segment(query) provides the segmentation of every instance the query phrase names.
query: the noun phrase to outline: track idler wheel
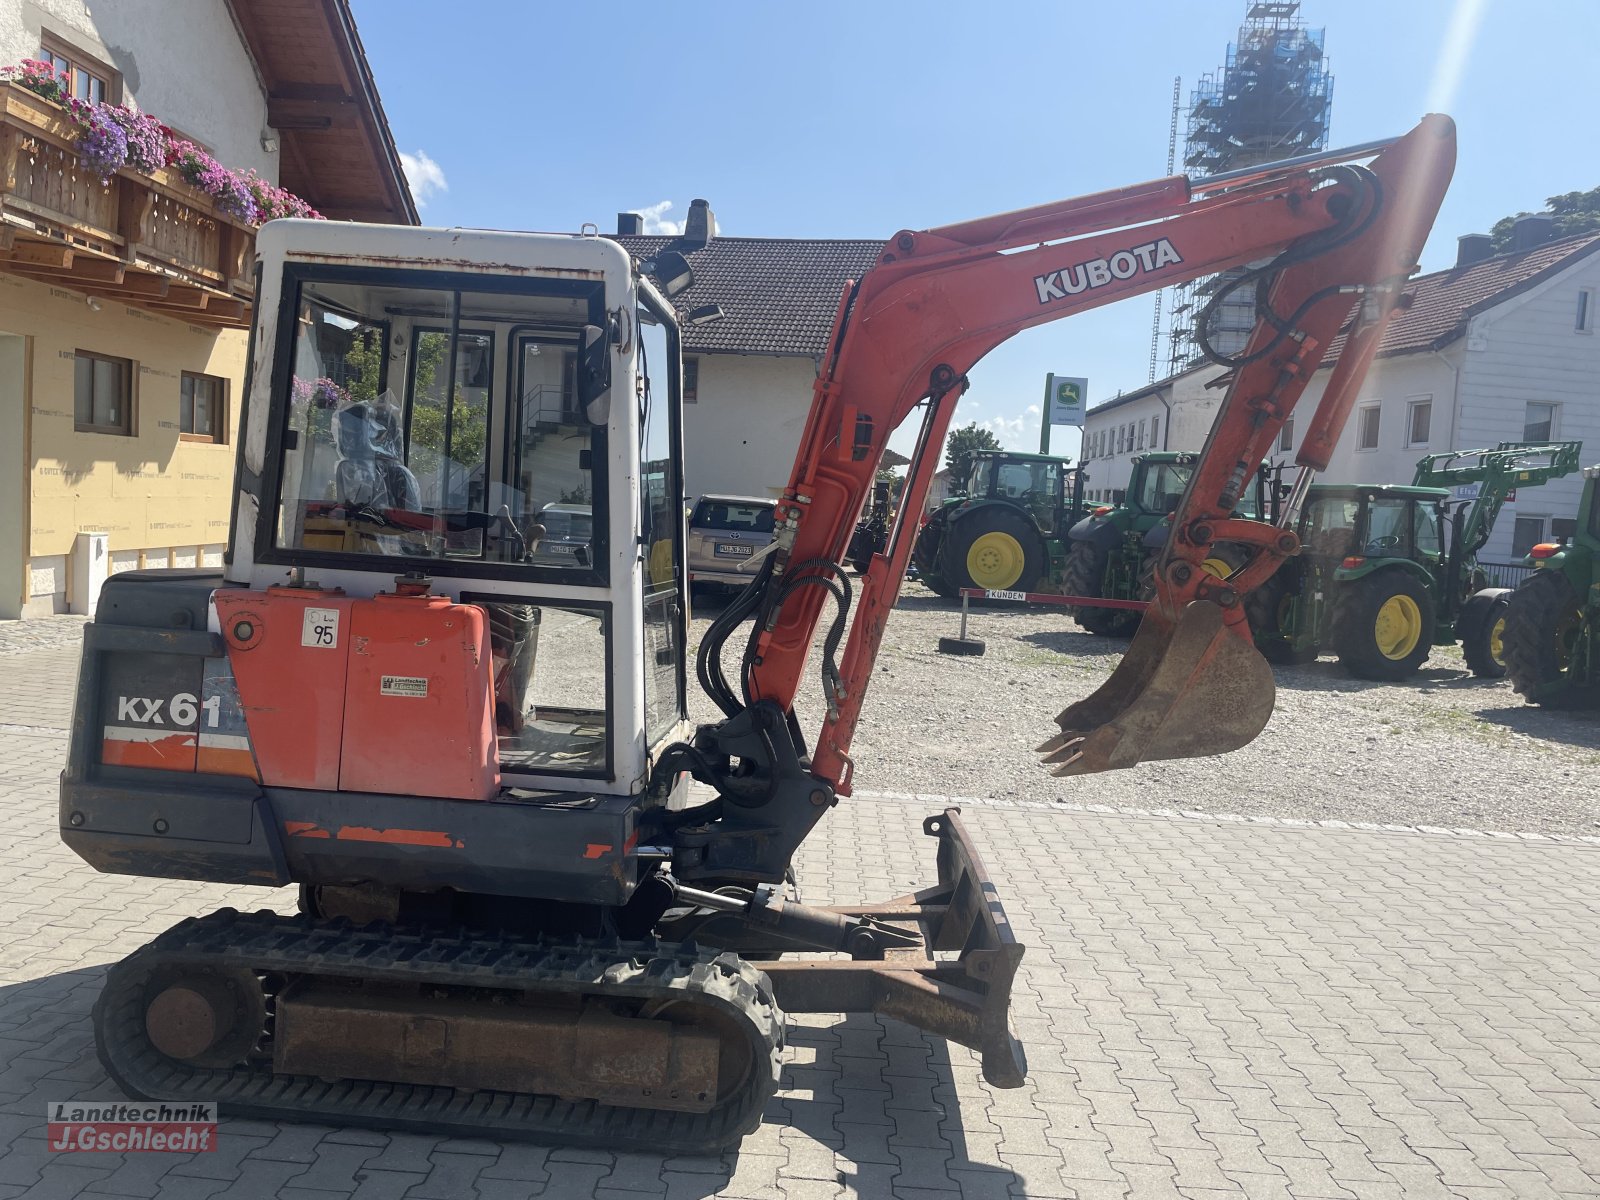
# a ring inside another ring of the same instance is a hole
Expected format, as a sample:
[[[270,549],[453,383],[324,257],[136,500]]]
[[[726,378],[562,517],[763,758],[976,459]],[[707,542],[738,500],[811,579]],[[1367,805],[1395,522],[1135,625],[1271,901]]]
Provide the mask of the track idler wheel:
[[[254,973],[243,971],[163,973],[152,978],[147,988],[144,1024],[151,1045],[165,1056],[194,1067],[225,1068],[241,1063],[258,1043],[265,1027],[266,1005],[260,984]]]

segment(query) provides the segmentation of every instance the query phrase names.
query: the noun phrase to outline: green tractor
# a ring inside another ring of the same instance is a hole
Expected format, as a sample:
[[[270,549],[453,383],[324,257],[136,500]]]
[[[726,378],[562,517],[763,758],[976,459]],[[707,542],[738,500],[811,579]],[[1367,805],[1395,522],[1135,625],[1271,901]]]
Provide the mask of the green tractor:
[[[1059,588],[1063,595],[1128,600],[1149,599],[1153,566],[1170,530],[1170,518],[1187,487],[1198,454],[1176,452],[1155,452],[1134,458],[1128,486],[1116,505],[1095,507],[1067,531],[1069,546]],[[1131,636],[1142,618],[1140,611],[1083,605],[1070,610],[1079,625],[1093,634],[1117,637]],[[1212,573],[1224,578],[1243,563],[1242,554],[1236,559],[1227,546],[1218,546],[1204,566]],[[1265,510],[1267,485],[1265,472],[1257,476],[1257,512]]]
[[[1245,600],[1258,648],[1274,662],[1305,662],[1331,650],[1351,676],[1393,682],[1415,673],[1435,645],[1461,644],[1468,667],[1479,677],[1499,678],[1506,673],[1505,629],[1509,590],[1489,588],[1475,557],[1489,537],[1496,516],[1515,488],[1533,486],[1576,471],[1581,442],[1540,444],[1503,443],[1495,449],[1431,455],[1419,461],[1413,485],[1313,485],[1296,525],[1303,549]]]
[[[1505,661],[1514,688],[1528,702],[1558,709],[1600,706],[1600,648],[1594,634],[1600,611],[1600,500],[1596,496],[1600,466],[1586,469],[1575,534],[1563,544],[1546,543],[1534,546],[1526,561],[1536,569],[1511,593],[1504,618]]]
[[[964,588],[1028,592],[1053,588],[1063,561],[1062,533],[1082,509],[1083,472],[1069,469],[1069,458],[1003,451],[976,452],[964,488],[929,515],[914,547],[913,562],[922,581],[942,597],[953,598]]]

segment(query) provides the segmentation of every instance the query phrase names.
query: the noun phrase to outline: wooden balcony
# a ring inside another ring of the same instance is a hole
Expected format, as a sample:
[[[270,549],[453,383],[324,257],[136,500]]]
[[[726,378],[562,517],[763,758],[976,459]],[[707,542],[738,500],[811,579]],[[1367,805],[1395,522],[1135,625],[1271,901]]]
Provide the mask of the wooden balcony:
[[[219,327],[245,327],[250,321],[255,228],[217,210],[215,201],[166,168],[150,176],[126,167],[105,183],[78,163],[74,126],[65,109],[13,84],[0,84],[0,269],[197,324]]]

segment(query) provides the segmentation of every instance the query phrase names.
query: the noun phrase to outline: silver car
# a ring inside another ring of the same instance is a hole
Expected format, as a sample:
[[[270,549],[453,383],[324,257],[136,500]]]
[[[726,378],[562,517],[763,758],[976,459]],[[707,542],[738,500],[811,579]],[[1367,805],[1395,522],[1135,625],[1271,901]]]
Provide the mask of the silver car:
[[[770,498],[708,494],[700,498],[690,517],[687,561],[691,589],[706,585],[743,587],[759,569],[756,555],[773,540],[775,501]]]

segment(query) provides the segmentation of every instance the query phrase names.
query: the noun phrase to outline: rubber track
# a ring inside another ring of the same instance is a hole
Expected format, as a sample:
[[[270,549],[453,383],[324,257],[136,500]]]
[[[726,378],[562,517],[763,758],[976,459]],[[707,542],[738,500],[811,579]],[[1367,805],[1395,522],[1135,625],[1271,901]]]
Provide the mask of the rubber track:
[[[715,1152],[736,1143],[759,1124],[766,1102],[776,1090],[782,1055],[784,1020],[766,976],[734,955],[647,942],[537,942],[479,934],[441,935],[432,931],[314,922],[309,918],[224,910],[183,921],[111,968],[93,1015],[99,1058],[112,1079],[131,1096],[152,1100],[217,1101],[225,1116],[298,1120],[633,1149]],[[704,1114],[633,1108],[533,1094],[275,1074],[269,1060],[223,1069],[192,1067],[164,1056],[149,1043],[144,1026],[145,986],[153,971],[165,967],[244,969],[267,975],[353,979],[421,985],[603,994],[631,998],[692,1000],[733,1017],[749,1034],[751,1074],[730,1100]]]

